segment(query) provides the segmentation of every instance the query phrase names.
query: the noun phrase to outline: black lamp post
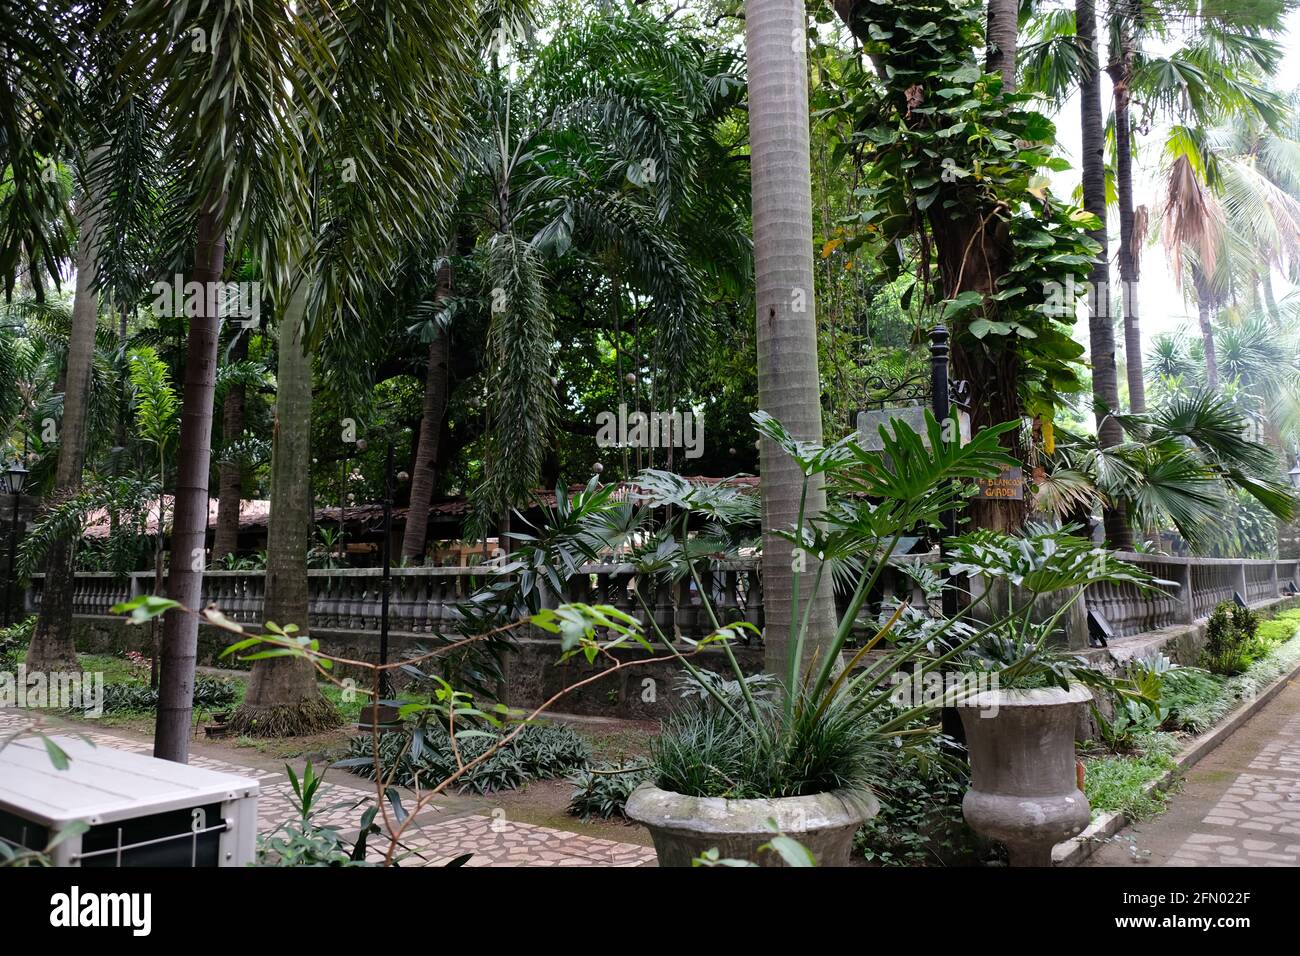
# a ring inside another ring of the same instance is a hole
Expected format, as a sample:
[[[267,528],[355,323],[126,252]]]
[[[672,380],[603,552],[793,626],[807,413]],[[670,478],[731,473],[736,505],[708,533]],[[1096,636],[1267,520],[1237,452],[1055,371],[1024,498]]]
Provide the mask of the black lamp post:
[[[3,612],[0,622],[6,625],[10,623],[11,592],[15,581],[17,538],[17,529],[19,516],[20,498],[28,473],[19,459],[15,459],[0,476],[0,491],[13,497],[9,555],[9,567],[4,589]]]
[[[379,655],[381,667],[388,664],[389,609],[391,589],[392,539],[392,510],[395,491],[394,479],[402,483],[408,478],[406,471],[394,474],[394,443],[389,439],[386,444],[385,465],[385,485],[383,525],[382,559],[381,621]],[[392,698],[392,688],[387,669],[381,672],[381,696],[387,699]]]

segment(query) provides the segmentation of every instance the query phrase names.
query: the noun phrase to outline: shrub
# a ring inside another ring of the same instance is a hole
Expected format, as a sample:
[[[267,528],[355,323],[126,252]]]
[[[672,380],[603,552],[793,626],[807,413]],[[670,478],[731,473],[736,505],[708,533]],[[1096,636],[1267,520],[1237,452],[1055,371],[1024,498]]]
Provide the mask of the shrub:
[[[808,795],[841,789],[868,790],[881,782],[890,744],[876,732],[876,724],[845,696],[828,699],[824,712],[805,701],[784,721],[776,704],[761,700],[755,702],[766,726],[760,734],[751,717],[738,707],[724,708],[716,700],[697,698],[688,701],[664,722],[660,736],[651,742],[650,761],[655,771],[656,785],[665,790],[691,796],[743,799]]]
[[[960,805],[969,783],[968,769],[964,764],[944,758],[939,737],[916,748],[892,767],[889,781],[877,790],[881,811],[860,828],[855,838],[855,850],[871,863],[882,866],[948,865],[978,860],[989,853],[1006,855],[1000,847],[980,841],[965,822]]]
[[[528,725],[509,743],[457,781],[458,791],[482,794],[517,788],[529,780],[556,777],[583,766],[590,755],[585,740],[569,727],[557,725]],[[405,732],[392,732],[381,735],[379,751],[381,774],[399,786],[435,787],[454,774],[458,765],[449,735],[441,725],[429,725],[415,735]],[[374,778],[373,735],[364,734],[351,739],[349,759],[340,765],[369,780]],[[456,746],[461,763],[468,763],[481,756],[498,743],[502,735],[496,732],[477,730],[470,736],[457,735]]]
[[[1228,676],[1241,673],[1268,650],[1257,641],[1258,616],[1248,609],[1226,601],[1217,605],[1210,617],[1207,626],[1207,642],[1200,658],[1200,664],[1213,673]]]
[[[582,769],[566,778],[575,787],[568,806],[568,812],[585,820],[593,817],[606,818],[624,815],[627,800],[636,788],[653,777],[653,770],[645,763],[631,764],[604,762],[595,767]]]
[[[144,684],[122,683],[112,683],[105,686],[104,697],[104,714],[118,714],[148,712],[156,710],[159,692]],[[205,675],[196,677],[193,702],[195,710],[216,711],[226,709],[235,704],[239,696],[239,689],[230,681]]]
[[[0,630],[0,670],[16,670],[25,657],[35,626],[36,620],[35,616],[29,616],[21,621]]]

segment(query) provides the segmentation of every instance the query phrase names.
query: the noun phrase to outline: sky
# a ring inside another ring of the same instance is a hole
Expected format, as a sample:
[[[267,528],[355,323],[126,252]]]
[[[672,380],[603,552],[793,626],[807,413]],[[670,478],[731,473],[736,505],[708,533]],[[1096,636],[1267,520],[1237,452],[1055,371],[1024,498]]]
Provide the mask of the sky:
[[[1138,294],[1138,311],[1144,344],[1149,344],[1153,336],[1174,331],[1183,326],[1196,326],[1195,306],[1187,303],[1174,279],[1162,246],[1158,239],[1145,245],[1142,258]],[[1053,191],[1062,198],[1068,198],[1079,183],[1080,133],[1077,94],[1069,100],[1055,116],[1060,151],[1076,168],[1053,176]],[[1135,205],[1148,205],[1153,221],[1160,199],[1158,176],[1163,133],[1155,129],[1141,139],[1135,165]],[[1274,81],[1283,90],[1300,84],[1300,14],[1299,10],[1289,15],[1287,34],[1278,38],[1285,50],[1285,58]],[[1114,259],[1118,245],[1118,214],[1112,209],[1109,219],[1113,282],[1118,282],[1118,270]],[[1282,276],[1274,272],[1274,289],[1279,299],[1293,289]],[[1111,93],[1109,78],[1103,76],[1103,109],[1108,116]],[[1075,326],[1075,337],[1086,345],[1086,323]],[[1123,340],[1117,337],[1121,352]]]

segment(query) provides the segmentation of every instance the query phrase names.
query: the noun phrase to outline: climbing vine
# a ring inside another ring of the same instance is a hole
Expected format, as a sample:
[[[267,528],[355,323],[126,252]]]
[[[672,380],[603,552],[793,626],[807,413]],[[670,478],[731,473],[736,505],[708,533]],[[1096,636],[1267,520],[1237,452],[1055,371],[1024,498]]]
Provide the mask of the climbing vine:
[[[889,275],[912,274],[908,297],[919,295],[937,318],[953,326],[961,356],[954,355],[990,421],[1027,414],[1048,422],[1065,395],[1082,390],[1082,347],[1071,338],[1075,291],[1084,289],[1099,246],[1085,234],[1096,218],[1051,196],[1045,172],[1066,170],[1069,164],[1054,155],[1055,126],[1032,106],[1031,97],[1004,92],[1000,75],[984,72],[974,55],[983,45],[982,4],[968,0],[927,0],[902,6],[880,0],[861,0],[852,7],[851,22],[866,61],[841,72],[842,107],[853,116],[853,134],[839,148],[855,152],[862,167],[861,208],[844,221],[846,250],[872,246]]]

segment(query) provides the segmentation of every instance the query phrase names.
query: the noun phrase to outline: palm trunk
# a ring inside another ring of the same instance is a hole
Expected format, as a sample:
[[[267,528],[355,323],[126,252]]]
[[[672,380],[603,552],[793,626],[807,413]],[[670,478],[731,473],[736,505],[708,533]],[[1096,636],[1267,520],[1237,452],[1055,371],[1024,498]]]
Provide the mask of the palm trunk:
[[[1089,314],[1089,351],[1092,368],[1093,403],[1099,438],[1104,448],[1123,442],[1123,431],[1115,415],[1121,411],[1119,396],[1114,334],[1110,305],[1110,283],[1104,155],[1105,143],[1095,0],[1076,0],[1076,20],[1083,72],[1080,89],[1083,207],[1101,220],[1101,226],[1089,234],[1101,247],[1090,277]],[[1102,509],[1107,543],[1114,549],[1132,550],[1133,536],[1123,506]]]
[[[208,493],[215,384],[220,318],[209,313],[206,294],[198,315],[191,318],[188,335],[167,597],[197,611],[201,602],[208,513]],[[154,756],[186,764],[188,756],[199,621],[193,614],[171,613],[165,617]],[[206,290],[222,276],[226,248],[223,221],[225,194],[210,195],[198,223],[196,248],[192,278]]]
[[[87,412],[98,315],[98,295],[94,289],[100,225],[100,197],[95,193],[85,196],[78,209],[78,229],[77,274],[67,358],[54,499],[66,498],[76,493],[80,486],[87,445]],[[46,575],[37,622],[25,661],[29,672],[78,671],[72,624],[72,603],[75,580],[75,541],[61,540],[49,550],[45,569]]]
[[[1016,70],[1019,0],[988,0],[987,7],[986,54],[986,71],[1001,73],[1003,80],[1003,91],[1009,93],[1016,92]]]
[[[1116,161],[1116,184],[1120,216],[1120,241],[1119,260],[1124,321],[1125,354],[1130,410],[1135,413],[1145,413],[1146,405],[1141,336],[1138,309],[1138,282],[1139,276],[1133,186],[1131,127],[1129,84],[1131,80],[1133,54],[1131,34],[1125,27],[1121,34],[1119,56],[1113,58],[1107,69],[1113,81]]]
[[[219,464],[219,499],[217,521],[211,560],[218,561],[226,555],[237,553],[240,510],[242,495],[242,468],[239,462],[226,460]],[[243,384],[234,384],[226,395],[223,404],[222,436],[224,445],[228,446],[239,439],[244,429],[246,393]],[[238,335],[230,356],[233,362],[243,362],[248,356],[248,332],[243,332]]]
[[[806,50],[800,39],[807,27],[803,0],[748,0],[746,7],[753,222],[756,289],[759,406],[780,420],[796,439],[819,442],[822,436],[812,253],[812,214]],[[765,621],[765,664],[770,673],[785,673],[797,579],[801,609],[813,602],[806,647],[809,660],[828,644],[835,628],[835,611],[829,573],[818,592],[812,588],[817,562],[810,558],[796,580],[791,545],[773,532],[790,528],[798,520],[803,479],[799,468],[766,438],[759,448],[764,537],[762,563]],[[805,512],[813,516],[826,507],[822,482],[811,482]]]
[[[1275,298],[1271,277],[1271,264],[1265,262],[1261,274],[1261,292],[1266,311],[1276,325],[1279,320],[1279,314],[1278,305]]]
[[[1206,279],[1198,267],[1194,275],[1194,282],[1197,298],[1198,322],[1203,344],[1206,373],[1206,385],[1212,391],[1217,391],[1219,387],[1219,376],[1217,360],[1217,352],[1214,338],[1212,322],[1213,294]]]
[[[305,277],[293,292],[280,319],[270,491],[271,515],[268,531],[264,623],[273,622],[281,627],[297,625],[299,635],[309,633],[309,587],[307,564],[312,518],[309,463],[311,456],[312,369],[310,356],[306,353],[303,332],[308,282]],[[318,690],[313,666],[303,658],[279,657],[254,661],[250,674],[247,695],[230,722],[237,733],[259,736],[292,736],[316,732],[338,724],[338,715]]]
[[[449,336],[446,329],[436,328],[428,349],[423,408],[411,481],[409,504],[401,551],[402,558],[422,562],[427,538],[429,509],[438,476],[439,444],[448,388]],[[435,295],[439,302],[451,293],[452,279],[450,261],[445,259],[439,270]]]

